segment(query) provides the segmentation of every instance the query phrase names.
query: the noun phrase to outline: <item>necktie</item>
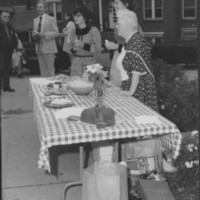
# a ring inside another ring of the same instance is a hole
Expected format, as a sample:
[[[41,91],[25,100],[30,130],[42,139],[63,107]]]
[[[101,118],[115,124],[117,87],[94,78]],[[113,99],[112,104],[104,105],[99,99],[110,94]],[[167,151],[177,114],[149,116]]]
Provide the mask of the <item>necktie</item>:
[[[42,31],[41,30],[41,25],[42,21],[42,17],[41,15],[39,19],[38,32]]]

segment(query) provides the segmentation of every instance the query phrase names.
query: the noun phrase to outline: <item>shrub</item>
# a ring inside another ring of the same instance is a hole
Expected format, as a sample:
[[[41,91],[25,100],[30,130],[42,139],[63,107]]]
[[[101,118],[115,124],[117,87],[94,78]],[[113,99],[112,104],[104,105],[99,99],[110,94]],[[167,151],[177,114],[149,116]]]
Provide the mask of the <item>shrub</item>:
[[[154,73],[156,81],[159,109],[161,114],[170,120],[175,123],[181,132],[193,130],[198,128],[198,115],[199,117],[198,108],[198,84],[197,80],[188,81],[184,76],[184,73],[180,65],[168,65],[163,61],[158,59],[154,61]]]
[[[164,175],[176,199],[181,200],[199,200],[199,153],[198,155],[199,149],[199,135],[198,131],[194,131],[192,132],[186,132],[182,134],[183,138],[181,147],[180,154],[176,160],[174,160],[174,165],[177,169],[178,170],[174,173],[165,173]]]
[[[154,62],[154,73],[156,81],[157,90],[158,96],[158,101],[160,113],[171,121],[174,122],[182,133],[183,138],[181,146],[180,154],[176,160],[173,160],[174,165],[178,170],[174,173],[164,173],[163,175],[168,183],[174,195],[177,200],[199,200],[199,179],[199,157],[198,153],[199,141],[199,135],[197,131],[193,132],[198,128],[199,107],[198,109],[198,85],[197,80],[188,81],[184,76],[184,72],[179,65],[169,65],[162,60],[156,59]],[[169,154],[171,152],[166,152]]]

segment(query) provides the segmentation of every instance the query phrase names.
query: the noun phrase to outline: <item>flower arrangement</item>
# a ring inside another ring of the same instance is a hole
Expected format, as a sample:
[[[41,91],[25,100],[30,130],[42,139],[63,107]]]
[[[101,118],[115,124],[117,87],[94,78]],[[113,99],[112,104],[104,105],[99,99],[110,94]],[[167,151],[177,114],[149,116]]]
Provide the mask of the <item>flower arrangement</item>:
[[[183,137],[180,153],[180,154],[176,160],[173,160],[173,164],[177,169],[177,171],[173,173],[164,173],[164,176],[169,184],[170,187],[174,195],[177,200],[198,200],[199,198],[199,132],[197,131],[190,131],[192,132],[188,132],[182,133]]]
[[[94,64],[86,66],[86,70],[83,76],[87,78],[89,81],[94,83],[94,89],[98,97],[99,96],[103,96],[103,88],[104,78],[108,76],[108,73],[105,71],[103,71],[103,66],[98,63],[96,64]]]
[[[96,102],[97,104],[93,107],[84,110],[81,115],[81,121],[88,123],[95,124],[97,128],[104,128],[108,126],[114,126],[115,124],[115,111],[111,108],[105,106],[103,100],[103,94],[104,78],[107,77],[107,72],[103,71],[103,67],[99,64],[92,64],[94,65],[90,65],[86,66],[86,70],[83,75],[83,79],[85,79],[90,82],[91,82],[95,85],[93,85],[95,91],[96,97]]]

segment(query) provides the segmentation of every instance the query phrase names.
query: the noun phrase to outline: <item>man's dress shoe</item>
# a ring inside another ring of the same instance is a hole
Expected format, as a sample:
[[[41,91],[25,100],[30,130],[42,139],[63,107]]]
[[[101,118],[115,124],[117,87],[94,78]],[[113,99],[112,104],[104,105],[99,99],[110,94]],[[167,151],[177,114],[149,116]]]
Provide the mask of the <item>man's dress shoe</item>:
[[[3,88],[3,91],[8,92],[15,92],[15,90],[9,87],[5,88]]]

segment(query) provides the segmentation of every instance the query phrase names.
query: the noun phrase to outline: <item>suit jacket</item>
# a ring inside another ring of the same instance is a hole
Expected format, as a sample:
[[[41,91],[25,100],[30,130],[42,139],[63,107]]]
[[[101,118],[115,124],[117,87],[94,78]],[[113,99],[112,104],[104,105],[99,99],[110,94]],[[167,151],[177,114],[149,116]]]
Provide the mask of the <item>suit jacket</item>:
[[[12,53],[15,47],[16,49],[17,47],[17,40],[14,29],[13,28],[11,25],[7,24],[8,31],[10,35],[10,40],[5,30],[4,26],[0,21],[0,53],[7,54],[12,54]]]
[[[36,53],[39,54],[57,53],[57,48],[55,39],[58,35],[58,29],[57,25],[56,20],[55,18],[50,16],[46,14],[44,15],[43,15],[44,21],[42,21],[41,29],[41,33],[45,34],[44,35],[44,37],[41,37],[40,43],[36,44]],[[39,17],[38,17],[34,19],[33,27],[33,31],[37,31],[39,24]]]

